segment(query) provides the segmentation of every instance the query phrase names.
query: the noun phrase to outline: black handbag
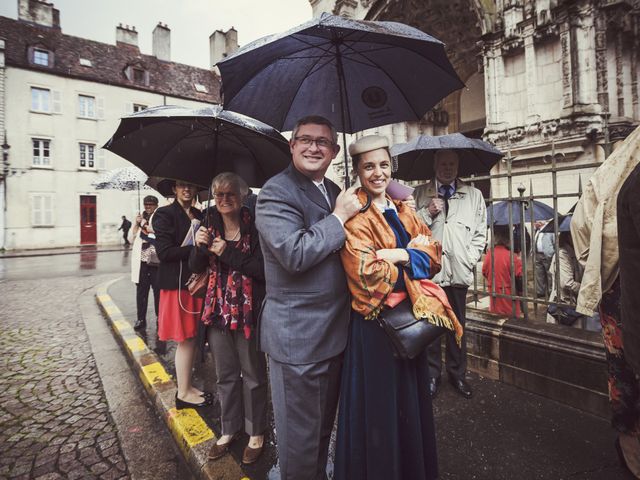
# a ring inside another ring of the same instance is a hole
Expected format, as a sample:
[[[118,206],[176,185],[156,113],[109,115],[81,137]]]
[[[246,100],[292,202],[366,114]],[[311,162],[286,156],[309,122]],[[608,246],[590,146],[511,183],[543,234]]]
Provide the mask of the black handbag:
[[[377,319],[390,341],[392,346],[394,357],[401,359],[412,359],[422,353],[427,346],[433,342],[439,339],[441,335],[445,333],[447,329],[443,327],[431,324],[427,320],[423,319],[417,320],[413,314],[413,309],[410,299],[407,298],[393,308],[389,308],[385,307],[379,315]]]

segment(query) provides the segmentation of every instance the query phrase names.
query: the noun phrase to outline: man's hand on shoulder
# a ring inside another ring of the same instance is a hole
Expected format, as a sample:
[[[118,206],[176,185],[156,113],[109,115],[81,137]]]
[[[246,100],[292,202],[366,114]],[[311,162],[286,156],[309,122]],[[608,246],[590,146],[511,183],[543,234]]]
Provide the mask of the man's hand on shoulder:
[[[439,213],[443,211],[444,207],[444,199],[433,197],[427,207],[429,214],[432,219],[436,217]]]
[[[350,187],[350,188],[342,192],[338,195],[333,213],[341,220],[343,224],[358,213],[362,206],[355,192],[357,187]]]

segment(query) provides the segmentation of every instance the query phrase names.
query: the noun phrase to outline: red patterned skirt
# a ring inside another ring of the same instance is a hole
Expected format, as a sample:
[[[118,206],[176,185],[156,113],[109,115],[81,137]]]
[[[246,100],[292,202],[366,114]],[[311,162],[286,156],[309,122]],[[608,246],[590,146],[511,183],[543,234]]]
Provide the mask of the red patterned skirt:
[[[158,324],[158,338],[163,341],[172,340],[177,342],[181,342],[187,339],[195,337],[197,332],[197,326],[202,312],[203,298],[193,298],[187,290],[166,290],[162,289],[160,293]]]

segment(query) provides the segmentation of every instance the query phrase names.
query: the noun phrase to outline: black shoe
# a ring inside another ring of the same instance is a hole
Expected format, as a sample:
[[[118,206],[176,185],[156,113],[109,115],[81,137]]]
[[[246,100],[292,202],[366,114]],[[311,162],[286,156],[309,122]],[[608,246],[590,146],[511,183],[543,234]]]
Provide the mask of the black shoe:
[[[428,385],[429,389],[429,395],[430,393],[431,398],[435,398],[438,392],[438,388],[441,380],[440,377],[436,377],[438,378],[431,378]]]
[[[146,320],[137,320],[134,325],[133,329],[137,331],[140,330],[146,329]]]
[[[212,405],[213,401],[211,397],[205,397],[203,401],[199,403],[193,403],[184,401],[178,398],[176,392],[175,401],[175,405],[177,410],[188,408],[195,408],[204,407]]]
[[[449,381],[459,394],[468,399],[472,397],[473,393],[471,388],[469,384],[463,379],[451,377],[449,377]]]

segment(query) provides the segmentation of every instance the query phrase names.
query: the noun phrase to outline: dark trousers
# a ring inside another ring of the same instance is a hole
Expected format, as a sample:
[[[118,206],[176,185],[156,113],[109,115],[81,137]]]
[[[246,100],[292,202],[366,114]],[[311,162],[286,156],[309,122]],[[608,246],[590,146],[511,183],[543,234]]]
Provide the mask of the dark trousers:
[[[128,239],[128,235],[129,231],[127,228],[127,230],[123,230],[123,237],[124,243],[125,245],[129,245],[130,243]]]
[[[275,423],[281,480],[327,480],[326,470],[329,446],[339,395],[342,361],[342,354],[324,361],[303,365],[294,365],[277,362],[272,357],[268,358],[270,382]]]
[[[467,370],[466,349],[466,335],[463,335],[461,341],[461,348],[457,345],[454,332],[449,331],[444,335],[446,347],[446,370],[449,376],[456,379],[464,379]],[[451,287],[443,287],[450,304],[463,328],[465,327],[466,319],[466,298],[468,287]],[[441,374],[442,355],[441,350],[442,339],[432,343],[428,348],[428,352],[429,374],[430,378],[439,378]]]
[[[158,267],[150,265],[144,262],[140,262],[140,268],[139,281],[137,284],[136,292],[137,308],[137,317],[138,321],[146,321],[146,317],[148,302],[150,288],[153,288],[155,314],[158,318],[158,312],[160,295],[160,291],[157,278]]]

